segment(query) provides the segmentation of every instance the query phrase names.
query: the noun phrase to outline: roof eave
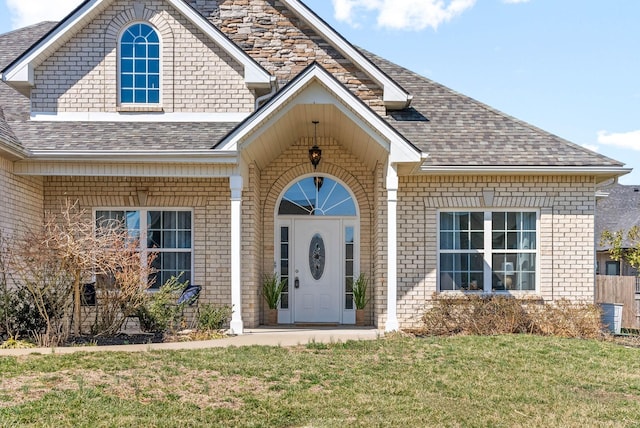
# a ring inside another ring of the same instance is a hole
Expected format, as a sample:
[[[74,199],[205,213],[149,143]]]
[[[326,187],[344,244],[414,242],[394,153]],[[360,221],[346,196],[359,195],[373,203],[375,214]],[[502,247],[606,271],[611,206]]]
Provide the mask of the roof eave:
[[[622,176],[631,172],[633,168],[626,168],[614,166],[438,166],[422,165],[419,170],[420,174],[435,175],[541,175],[587,175],[599,177],[599,182],[609,179]]]
[[[36,161],[79,162],[88,161],[134,163],[183,163],[230,164],[234,165],[238,164],[238,155],[236,151],[227,151],[206,149],[204,150],[132,150],[128,151],[118,150],[77,150],[73,151],[57,150],[34,150],[30,152],[29,160]]]

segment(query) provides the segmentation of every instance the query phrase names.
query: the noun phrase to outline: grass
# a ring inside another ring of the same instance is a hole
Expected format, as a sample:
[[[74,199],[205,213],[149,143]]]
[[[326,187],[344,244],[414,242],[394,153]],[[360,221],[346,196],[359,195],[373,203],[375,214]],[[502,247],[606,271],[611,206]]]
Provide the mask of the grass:
[[[605,342],[514,335],[510,336],[437,338],[418,339],[395,337],[373,341],[321,344],[313,342],[296,348],[260,347],[141,353],[81,353],[69,355],[39,355],[0,358],[0,426],[156,426],[161,427],[240,426],[244,427],[441,426],[501,427],[524,426],[582,427],[587,426],[620,427],[640,426],[640,350]]]

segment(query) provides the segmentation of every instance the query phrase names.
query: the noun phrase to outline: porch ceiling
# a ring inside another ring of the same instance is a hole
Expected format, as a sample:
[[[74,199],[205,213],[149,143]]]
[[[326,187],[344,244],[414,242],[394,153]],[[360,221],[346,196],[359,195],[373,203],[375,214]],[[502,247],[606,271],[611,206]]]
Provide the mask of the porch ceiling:
[[[314,120],[320,121],[317,127],[317,134],[319,141],[323,138],[332,138],[357,157],[369,168],[373,170],[377,162],[384,161],[389,153],[389,149],[380,144],[381,136],[376,136],[378,140],[348,117],[333,104],[297,104],[281,117],[268,126],[261,134],[253,138],[250,144],[242,145],[240,150],[244,159],[248,162],[255,161],[260,170],[264,168],[297,141],[301,138],[314,138]]]

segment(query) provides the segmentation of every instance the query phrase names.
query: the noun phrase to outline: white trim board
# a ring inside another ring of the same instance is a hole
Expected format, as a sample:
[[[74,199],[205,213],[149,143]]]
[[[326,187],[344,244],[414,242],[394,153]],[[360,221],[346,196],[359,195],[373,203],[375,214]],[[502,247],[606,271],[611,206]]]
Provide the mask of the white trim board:
[[[239,123],[246,119],[252,112],[222,113],[208,113],[204,112],[200,113],[165,113],[161,112],[157,113],[117,112],[112,113],[108,112],[61,112],[57,113],[41,112],[32,112],[30,118],[32,121],[53,122],[183,122],[234,123]]]

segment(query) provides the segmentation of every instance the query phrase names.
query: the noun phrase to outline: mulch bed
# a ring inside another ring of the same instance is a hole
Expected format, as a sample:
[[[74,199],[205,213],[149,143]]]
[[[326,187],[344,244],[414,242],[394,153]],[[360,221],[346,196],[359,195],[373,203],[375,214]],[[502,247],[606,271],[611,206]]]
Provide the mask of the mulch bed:
[[[72,337],[70,337],[66,345],[67,346],[99,346],[120,345],[137,344],[160,343],[164,342],[164,333],[146,333],[132,334],[120,333],[113,336],[97,336],[87,335]]]

